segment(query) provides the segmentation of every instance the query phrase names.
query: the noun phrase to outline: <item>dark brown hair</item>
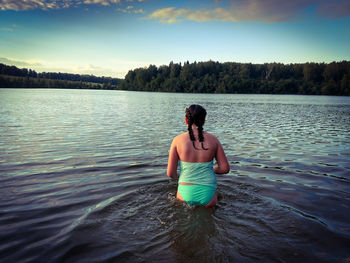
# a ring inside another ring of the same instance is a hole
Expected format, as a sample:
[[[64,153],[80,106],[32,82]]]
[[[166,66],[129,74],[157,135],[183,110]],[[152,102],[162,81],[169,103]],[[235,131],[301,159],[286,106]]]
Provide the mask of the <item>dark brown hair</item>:
[[[188,129],[190,138],[195,149],[198,150],[195,145],[196,138],[195,137],[192,130],[192,125],[195,124],[198,128],[198,132],[199,142],[201,142],[202,149],[205,150],[209,150],[205,148],[203,144],[204,140],[203,131],[203,127],[206,115],[206,111],[203,107],[199,105],[194,104],[187,108],[186,109],[186,116],[188,120]]]

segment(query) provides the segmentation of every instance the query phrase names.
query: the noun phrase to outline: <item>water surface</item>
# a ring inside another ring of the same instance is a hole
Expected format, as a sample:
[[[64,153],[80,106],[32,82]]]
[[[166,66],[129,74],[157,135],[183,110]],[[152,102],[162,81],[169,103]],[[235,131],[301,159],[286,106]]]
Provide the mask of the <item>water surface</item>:
[[[16,89],[0,89],[0,259],[4,262],[348,262],[350,258],[350,98],[322,96],[181,94],[83,90]],[[231,167],[230,174],[218,176],[219,203],[214,210],[191,207],[175,201],[177,183],[166,177],[167,156],[172,137],[186,130],[184,119],[185,108],[193,103],[203,104],[208,113],[205,130],[216,135],[223,145]]]

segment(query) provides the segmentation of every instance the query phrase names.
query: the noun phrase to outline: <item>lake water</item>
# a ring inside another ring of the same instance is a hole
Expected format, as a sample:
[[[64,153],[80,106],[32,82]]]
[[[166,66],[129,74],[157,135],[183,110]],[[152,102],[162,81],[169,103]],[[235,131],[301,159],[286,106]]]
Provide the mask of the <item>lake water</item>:
[[[0,262],[9,262],[350,262],[350,97],[312,96],[181,94],[83,90],[16,89],[0,89]],[[168,152],[173,136],[186,131],[184,119],[185,108],[194,103],[203,105],[208,113],[204,129],[216,135],[222,143],[231,167],[230,174],[218,176],[219,202],[215,209],[192,207],[175,201],[177,183],[166,176]]]

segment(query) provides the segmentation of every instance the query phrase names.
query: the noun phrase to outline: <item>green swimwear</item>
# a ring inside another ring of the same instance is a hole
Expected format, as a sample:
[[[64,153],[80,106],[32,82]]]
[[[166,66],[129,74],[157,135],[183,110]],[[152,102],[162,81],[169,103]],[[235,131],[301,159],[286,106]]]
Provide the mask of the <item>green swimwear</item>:
[[[211,201],[215,194],[217,185],[216,176],[213,169],[213,161],[209,162],[193,163],[180,161],[180,172],[179,183],[189,183],[193,185],[185,185],[179,184],[178,190],[184,201],[190,204],[199,205],[207,205]]]

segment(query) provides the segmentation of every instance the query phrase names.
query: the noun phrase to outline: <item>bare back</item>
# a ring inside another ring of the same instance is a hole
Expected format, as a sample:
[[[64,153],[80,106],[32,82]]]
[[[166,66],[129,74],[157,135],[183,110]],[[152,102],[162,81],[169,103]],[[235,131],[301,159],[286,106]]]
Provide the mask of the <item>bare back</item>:
[[[217,163],[214,167],[214,172],[217,174],[221,174],[228,173],[230,168],[225,154],[221,144],[217,138],[213,135],[209,133],[203,131],[204,140],[203,145],[205,149],[203,149],[201,143],[198,139],[198,130],[193,130],[194,135],[196,138],[195,145],[197,149],[194,148],[188,132],[179,135],[174,138],[169,151],[169,155],[167,171],[167,175],[172,178],[177,178],[177,173],[176,171],[178,163],[178,159],[184,162],[211,162],[215,157]]]
[[[203,145],[206,150],[203,149],[200,142],[198,140],[198,131],[194,128],[193,132],[196,138],[195,145],[197,149],[194,148],[189,136],[188,132],[182,134],[177,136],[176,140],[177,152],[180,160],[186,162],[210,162],[215,158],[218,146],[218,141],[216,137],[209,133],[203,131],[204,140]]]

